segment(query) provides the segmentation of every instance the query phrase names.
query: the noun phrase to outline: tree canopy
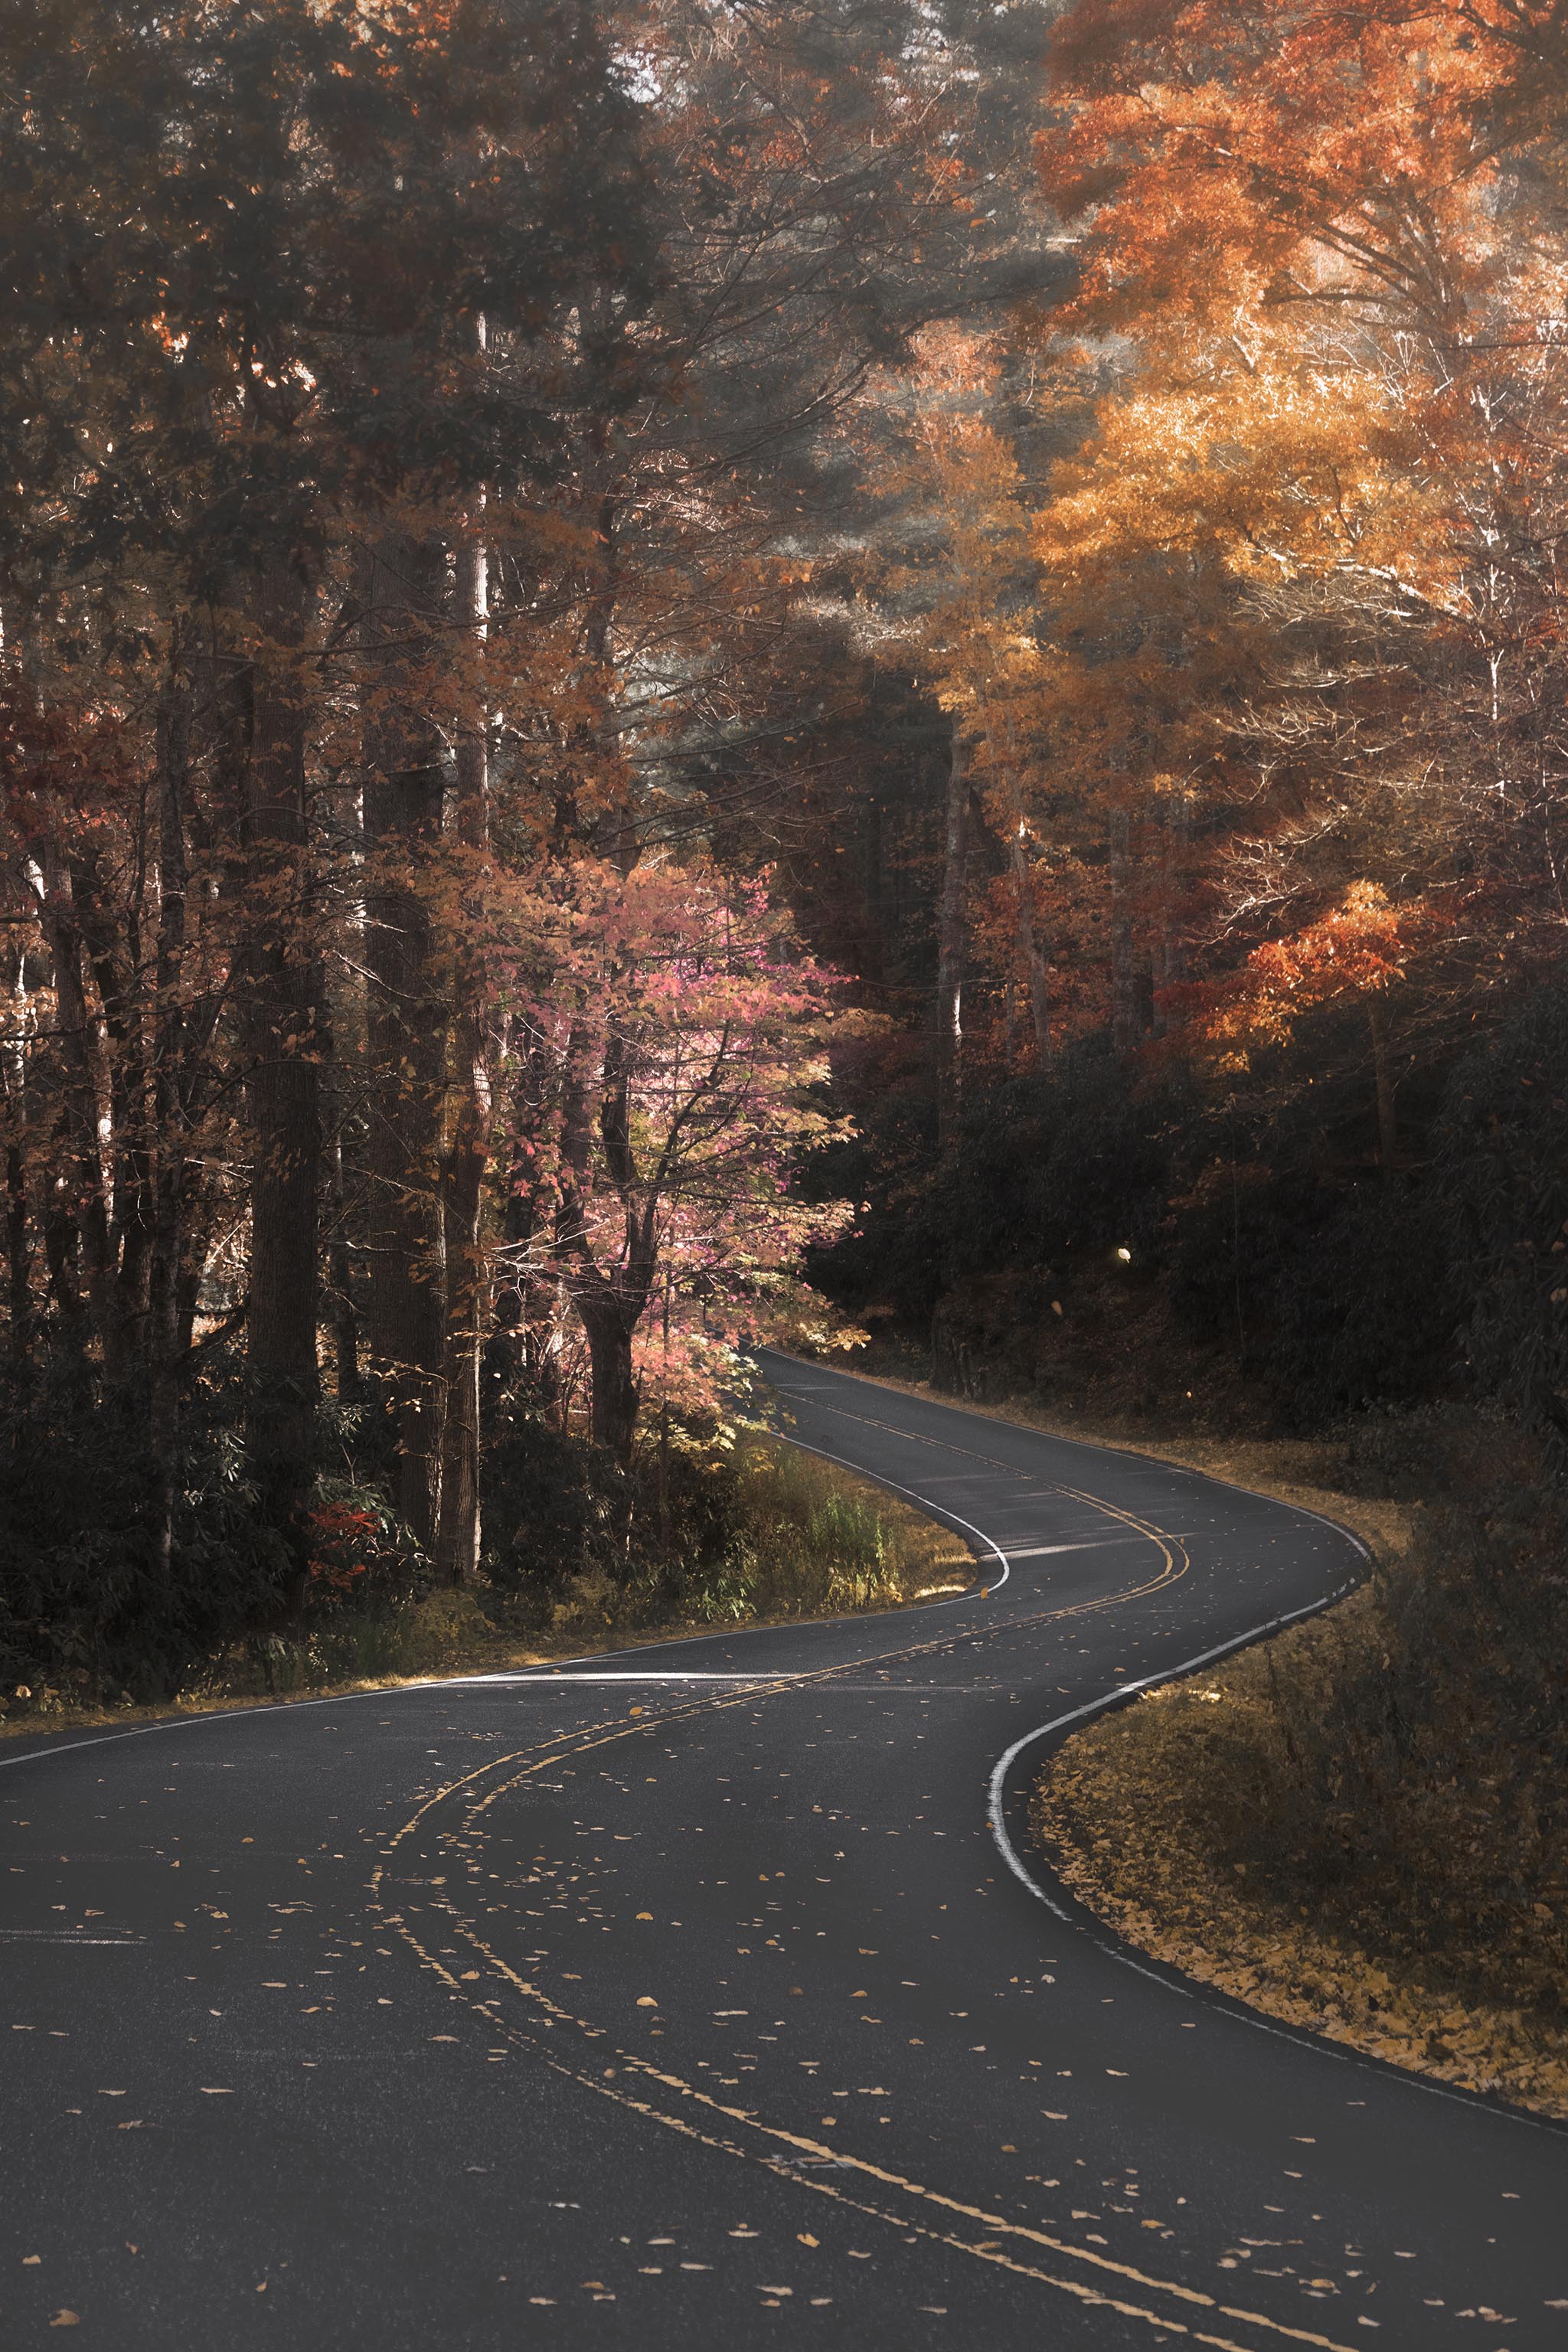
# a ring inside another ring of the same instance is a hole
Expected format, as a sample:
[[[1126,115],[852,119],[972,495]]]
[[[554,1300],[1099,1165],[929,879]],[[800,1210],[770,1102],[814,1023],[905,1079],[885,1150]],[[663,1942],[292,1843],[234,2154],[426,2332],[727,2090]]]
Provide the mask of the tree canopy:
[[[625,1550],[653,1462],[666,1528],[671,1452],[723,1444],[749,1343],[852,1338],[857,1322],[931,1339],[944,1377],[993,1347],[1049,1384],[1105,1279],[1152,1280],[1183,1345],[1220,1347],[1300,1413],[1473,1376],[1552,1428],[1563,1201],[1547,1124],[1520,1128],[1542,1169],[1501,1207],[1472,1104],[1531,1076],[1560,1005],[1565,430],[1563,26],[1549,0],[1352,0],[1331,11],[1221,0],[470,0],[132,7],[30,4],[0,32],[0,914],[6,1234],[0,1634],[19,1671],[178,1675],[205,1644],[310,1607],[332,1582],[332,1527],[375,1526],[395,1576],[484,1583],[486,1465],[528,1428],[599,1453],[626,1483]]]

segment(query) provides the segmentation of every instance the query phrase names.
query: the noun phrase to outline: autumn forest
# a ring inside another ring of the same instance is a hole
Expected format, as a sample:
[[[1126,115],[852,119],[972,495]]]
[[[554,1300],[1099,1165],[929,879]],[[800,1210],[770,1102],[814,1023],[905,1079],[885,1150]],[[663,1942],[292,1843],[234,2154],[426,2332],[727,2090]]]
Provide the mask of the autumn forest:
[[[459,1592],[519,1629],[548,1627],[572,1577],[666,1614],[738,1614],[757,1472],[738,1433],[750,1349],[844,1349],[970,1397],[1240,1412],[1276,1432],[1452,1403],[1510,1423],[1554,1464],[1568,1438],[1568,12],[1559,0],[29,0],[0,32],[0,793],[5,1277],[0,1325],[0,1687],[112,1702],[177,1693],[227,1652],[393,1622],[417,1599]]]

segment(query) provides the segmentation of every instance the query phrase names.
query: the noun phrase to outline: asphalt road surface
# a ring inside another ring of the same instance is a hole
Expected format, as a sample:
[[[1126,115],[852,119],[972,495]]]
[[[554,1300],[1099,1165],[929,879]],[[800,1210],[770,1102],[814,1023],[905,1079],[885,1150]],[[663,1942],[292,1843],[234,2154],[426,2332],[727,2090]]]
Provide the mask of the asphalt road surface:
[[[441,2352],[516,2346],[963,2347],[1442,2347],[1481,2352],[1568,2345],[1568,2133],[1282,2031],[1121,1950],[1065,1897],[1028,1843],[1020,1796],[1062,1719],[1341,1589],[1360,1571],[1352,1540],[1307,1515],[1151,1461],[1062,1441],[778,1358],[768,1364],[802,1442],[874,1473],[966,1529],[981,1565],[968,1593],[889,1615],[710,1637],[522,1676],[486,1677],[7,1749],[0,1765],[5,1855],[0,2343],[27,2347],[58,2326],[107,2352],[230,2350]]]

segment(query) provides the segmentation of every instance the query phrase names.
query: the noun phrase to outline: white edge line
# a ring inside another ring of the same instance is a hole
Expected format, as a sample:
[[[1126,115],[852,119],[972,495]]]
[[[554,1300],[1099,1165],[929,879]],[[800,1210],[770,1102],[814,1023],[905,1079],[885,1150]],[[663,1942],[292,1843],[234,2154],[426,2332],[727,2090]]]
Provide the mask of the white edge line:
[[[781,1629],[734,1627],[700,1634],[681,1634],[607,1653],[594,1654],[498,1676],[456,1675],[428,1677],[378,1689],[337,1693],[294,1700],[267,1701],[164,1718],[121,1731],[106,1730],[95,1738],[49,1744],[0,1759],[0,1770],[35,1760],[169,1730],[376,1698],[391,1700],[422,1691],[470,1687],[493,1680],[542,1683],[568,1679],[568,1668],[592,1664],[604,1656],[628,1656],[701,1642],[735,1639],[737,1635]],[[972,1534],[994,1555],[1002,1571],[990,1585],[945,1600],[906,1603],[905,1608],[939,1609],[994,1593],[1009,1579],[1006,1557],[983,1530],[930,1503],[914,1490],[874,1476],[856,1464],[775,1431],[779,1441],[832,1461],[873,1483],[917,1501],[928,1517],[942,1519]],[[734,1679],[763,1681],[782,1678],[763,1669]],[[805,1622],[827,1624],[847,1621],[832,1618]]]
[[[1160,1970],[1145,1965],[1121,1946],[1113,1930],[1086,1931],[1081,1916],[1057,1901],[1027,1871],[1008,1833],[1003,1813],[1006,1778],[1015,1761],[1029,1748],[1070,1725],[1110,1709],[1131,1695],[1176,1680],[1300,1619],[1319,1613],[1357,1588],[1347,1582],[1313,1602],[1265,1622],[1184,1662],[1117,1688],[1025,1734],[1006,1749],[993,1769],[988,1785],[987,1820],[994,1841],[1012,1874],[1058,1921],[1091,1939],[1105,1955],[1180,1998],[1199,2000],[1205,1992],[1225,2004],[1223,2012],[1236,2021],[1334,2061],[1364,2070],[1481,2114],[1562,2136],[1562,2123],[1480,2094],[1446,2085],[1416,2071],[1332,2042],[1307,2028],[1273,2023],[1224,1988],[1184,1979],[1170,1963]],[[1369,1559],[1371,1549],[1350,1530],[1304,1507],[1292,1507],[1348,1536]]]
[[[1002,1811],[1006,1777],[1016,1760],[1027,1748],[1069,1725],[1110,1709],[1135,1693],[1174,1680],[1308,1616],[1319,1613],[1356,1588],[1348,1581],[1303,1607],[1270,1619],[1183,1663],[1128,1683],[1021,1736],[997,1760],[988,1784],[987,1819],[994,1841],[1013,1875],[1063,1924],[1085,1934],[1082,1919],[1058,1902],[1031,1876],[1008,1835]],[[1360,2067],[1475,2111],[1556,2134],[1563,2128],[1552,2120],[1437,2082],[1422,2074],[1334,2043],[1307,2029],[1287,2029],[1268,2021],[1218,1988],[1205,1988],[1226,2002],[1224,2013],[1258,2031],[1314,2051],[1335,2062]],[[1201,2000],[1197,1984],[1143,1964],[1109,1934],[1092,1938],[1109,1958],[1180,1998]],[[1308,1507],[1264,1496],[1227,1479],[1211,1481],[1314,1521],[1348,1541],[1370,1563],[1375,1559],[1371,1547],[1356,1531]],[[1120,1453],[1189,1477],[1209,1480],[1211,1474],[1125,1449],[1069,1439],[1061,1441],[1085,1451]],[[1006,1567],[1006,1556],[984,1531],[952,1514],[941,1514],[979,1538]],[[869,1479],[872,1474],[826,1451],[777,1433],[783,1441],[836,1462]],[[921,1503],[931,1517],[941,1513],[912,1489],[876,1478],[875,1482]],[[1049,1438],[1056,1433],[1026,1432]]]
[[[1002,1810],[1006,1777],[1016,1760],[1028,1748],[1072,1724],[1104,1711],[1132,1695],[1179,1678],[1303,1617],[1317,1613],[1355,1588],[1348,1583],[1299,1609],[1270,1619],[1184,1662],[1135,1680],[1116,1685],[1114,1689],[1027,1732],[1009,1747],[994,1766],[989,1780],[987,1815],[994,1838],[1013,1874],[1065,1922],[1073,1916],[1054,1901],[1029,1874],[1007,1833]]]
[[[990,1583],[946,1601],[920,1604],[935,1608],[958,1605],[960,1601],[993,1595],[1009,1578],[1008,1557],[984,1530],[915,1490],[867,1470],[860,1465],[778,1430],[771,1432],[778,1441],[840,1465],[869,1483],[919,1503],[924,1515],[971,1534],[994,1556],[1002,1573]]]
[[[987,1816],[993,1838],[1010,1871],[1060,1922],[1084,1934],[1081,1919],[1053,1898],[1028,1873],[1007,1834],[1001,1810],[1006,1775],[1020,1754],[1058,1729],[1113,1706],[1131,1694],[1180,1677],[1300,1618],[1319,1612],[1354,1588],[1349,1583],[1300,1609],[1272,1619],[1178,1665],[1127,1684],[1020,1737],[1001,1757],[989,1778]],[[1559,2135],[1563,2127],[1553,2120],[1441,2084],[1422,2074],[1339,2047],[1305,2029],[1284,2030],[1253,2012],[1233,1996],[1224,1995],[1226,2013],[1244,2024],[1342,2063],[1350,2063],[1478,2112]],[[371,1698],[392,1699],[419,1690],[450,1688],[479,1678],[447,1676],[384,1688],[209,1711],[197,1715],[172,1717],[88,1739],[52,1744],[0,1759],[0,1769],[163,1731]],[[982,1593],[997,1591],[1009,1575],[1006,1556],[983,1528],[931,1505],[915,1490],[873,1475],[859,1465],[779,1432],[773,1432],[781,1441],[834,1462],[873,1483],[917,1501],[927,1513],[973,1534],[999,1561],[1003,1575]],[[1200,1996],[1178,1976],[1148,1968],[1110,1938],[1096,1943],[1110,1958],[1179,1997],[1194,2000]],[[1371,1548],[1358,1534],[1325,1514],[1271,1496],[1258,1496],[1297,1515],[1312,1519],[1346,1539],[1369,1561],[1374,1559]],[[1207,1479],[1213,1475],[1118,1447],[1064,1438],[1083,1451],[1121,1453],[1187,1476]],[[610,1655],[626,1655],[679,1644],[679,1636],[668,1641],[637,1645]],[[968,1594],[911,1605],[930,1609],[949,1607],[979,1595]],[[1220,1477],[1212,1482],[1252,1496],[1257,1492]],[[733,1631],[683,1638],[692,1640],[734,1638]],[[593,1663],[592,1654],[579,1661],[561,1661],[561,1666]],[[552,1671],[542,1670],[536,1678],[547,1682]],[[1052,1438],[1050,1431],[1026,1433]]]
[[[1105,1693],[1100,1698],[1054,1718],[1015,1741],[994,1765],[988,1784],[987,1818],[994,1842],[1011,1873],[1059,1922],[1090,1937],[1106,1956],[1180,1998],[1200,2000],[1205,1990],[1225,2004],[1222,2013],[1259,2032],[1468,2109],[1561,2137],[1563,2126],[1556,2120],[1464,2090],[1332,2042],[1306,2029],[1275,2024],[1219,1988],[1204,1987],[1168,1966],[1156,1970],[1126,1950],[1110,1929],[1093,1936],[1079,1915],[1058,1903],[1028,1872],[1008,1835],[1003,1813],[1006,1777],[1018,1756],[1053,1733],[1114,1707],[1133,1694],[1173,1681],[1308,1616],[1318,1614],[1356,1588],[1348,1581],[1313,1601],[1270,1619],[1190,1659]],[[1115,1453],[1174,1475],[1222,1486],[1322,1526],[1349,1543],[1370,1564],[1376,1564],[1373,1548],[1358,1532],[1324,1513],[1266,1494],[1192,1465],[1173,1463],[1131,1448],[1072,1438],[1016,1423],[1001,1424],[1094,1454]],[[981,1530],[950,1514],[1003,1559],[999,1547]],[[931,1516],[939,1514],[911,1490],[883,1483],[921,1503]],[[829,1377],[853,1381],[856,1375],[829,1371]],[[970,1408],[972,1418],[997,1419]],[[919,1443],[919,1432],[902,1432]],[[941,1406],[943,1400],[918,1399]],[[844,1465],[868,1476],[854,1464]]]
[[[440,1687],[459,1687],[528,1685],[563,1685],[637,1684],[641,1685],[710,1682],[754,1685],[802,1678],[812,1670],[754,1670],[749,1673],[695,1669],[665,1671],[656,1669],[599,1672],[556,1669],[520,1668],[446,1678]]]

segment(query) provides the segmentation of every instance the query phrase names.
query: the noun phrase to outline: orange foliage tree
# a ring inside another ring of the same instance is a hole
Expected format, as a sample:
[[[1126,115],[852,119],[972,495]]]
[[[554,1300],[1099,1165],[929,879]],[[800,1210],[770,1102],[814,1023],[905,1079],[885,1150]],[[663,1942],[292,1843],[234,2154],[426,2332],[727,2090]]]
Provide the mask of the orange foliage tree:
[[[1277,951],[1303,973],[1354,925],[1395,920],[1410,948],[1398,1026],[1429,1036],[1521,953],[1546,951],[1562,919],[1557,839],[1567,767],[1558,543],[1568,522],[1568,362],[1559,321],[1563,242],[1555,205],[1556,146],[1542,79],[1563,78],[1547,8],[1354,0],[1332,10],[1200,0],[1118,0],[1068,11],[1056,47],[1056,105],[1037,143],[1045,185],[1078,240],[1080,289],[1049,350],[1060,379],[1098,385],[1091,431],[1057,471],[1034,538],[1047,584],[1047,651],[1037,731],[1105,810],[1110,870],[1131,819],[1134,909],[1155,1007],[1194,952],[1210,975],[1240,960],[1254,979],[1228,997],[1227,1023],[1269,1017],[1268,958]],[[1159,869],[1181,864],[1179,955],[1163,957],[1151,916]],[[1379,1100],[1387,1143],[1394,1042],[1380,1048]]]

